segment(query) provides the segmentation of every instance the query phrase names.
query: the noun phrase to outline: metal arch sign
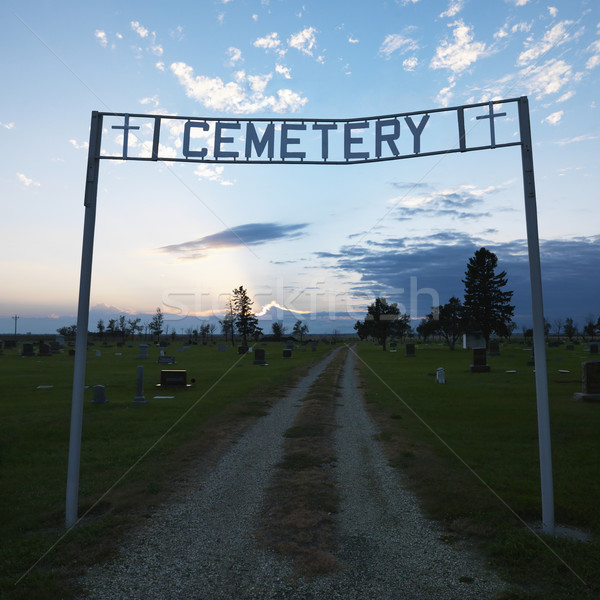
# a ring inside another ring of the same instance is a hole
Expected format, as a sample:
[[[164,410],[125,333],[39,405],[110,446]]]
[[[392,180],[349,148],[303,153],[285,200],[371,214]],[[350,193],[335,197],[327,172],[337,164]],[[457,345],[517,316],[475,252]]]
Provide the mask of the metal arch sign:
[[[508,99],[455,107],[351,119],[329,119],[219,118],[121,113],[93,113],[100,119],[119,119],[119,124],[110,128],[122,134],[122,141],[109,148],[101,148],[98,159],[218,163],[225,164],[325,164],[335,165],[365,163],[520,145],[522,140],[514,141],[512,128],[504,141],[497,142],[496,119],[507,116],[507,112],[495,112],[495,105],[509,106],[518,104],[522,99]],[[489,140],[479,137],[472,138],[464,123],[469,120],[489,120]],[[175,147],[160,143],[171,131],[175,129]],[[487,114],[478,114],[482,107],[487,108]]]
[[[66,527],[73,527],[78,521],[77,511],[82,423],[94,232],[99,169],[101,160],[125,160],[232,164],[294,164],[347,165],[516,146],[521,148],[532,306],[542,501],[543,533],[554,534],[554,508],[543,306],[535,189],[528,98],[521,97],[462,106],[355,119],[317,119],[211,118],[100,112],[92,112],[85,193],[85,212],[74,370],[66,498]],[[106,129],[123,136],[103,146],[103,122],[111,119],[117,123]],[[488,122],[489,128],[476,128],[477,121]],[[518,122],[518,142],[515,138],[513,122]],[[503,112],[495,112],[498,105]]]

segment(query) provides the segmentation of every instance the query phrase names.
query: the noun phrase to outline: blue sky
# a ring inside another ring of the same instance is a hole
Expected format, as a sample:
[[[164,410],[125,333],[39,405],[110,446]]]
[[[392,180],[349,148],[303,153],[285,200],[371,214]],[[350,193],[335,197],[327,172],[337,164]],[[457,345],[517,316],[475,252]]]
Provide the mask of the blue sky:
[[[358,118],[527,96],[530,103],[546,317],[551,321],[572,315],[581,326],[588,315],[598,316],[599,198],[600,8],[596,1],[487,0],[298,2],[280,0],[172,2],[25,2],[3,2],[0,23],[2,49],[0,111],[0,187],[3,200],[0,314],[0,332],[12,331],[14,313],[53,332],[55,323],[74,322],[78,292],[87,147],[91,111],[215,117]],[[347,329],[379,294],[399,303],[413,317],[423,317],[432,304],[463,293],[462,280],[467,261],[481,245],[495,252],[514,292],[517,322],[531,324],[520,153],[518,147],[352,166],[226,165],[101,161],[91,305],[114,315],[153,313],[157,306],[174,315],[220,316],[233,287],[247,287],[258,311],[276,302],[318,327]],[[175,129],[164,137],[165,152],[177,152],[182,132]],[[123,139],[107,127],[106,148],[118,148]],[[518,133],[514,114],[503,125],[507,140]],[[131,152],[142,152],[142,142],[130,137]]]

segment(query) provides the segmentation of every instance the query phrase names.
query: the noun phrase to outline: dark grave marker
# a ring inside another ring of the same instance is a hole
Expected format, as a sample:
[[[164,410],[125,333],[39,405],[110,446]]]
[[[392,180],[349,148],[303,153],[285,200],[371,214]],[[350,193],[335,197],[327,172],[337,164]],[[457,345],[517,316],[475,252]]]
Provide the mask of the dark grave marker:
[[[161,370],[161,376],[160,387],[187,387],[187,370]]]
[[[144,366],[138,366],[137,369],[136,392],[136,395],[133,401],[134,404],[147,404],[147,401],[144,395],[143,387],[144,371]]]
[[[241,355],[248,353],[249,347],[247,346],[239,346],[238,349],[238,354]]]
[[[573,397],[574,400],[589,402],[600,402],[600,361],[587,361],[582,364],[582,393],[576,393]]]
[[[283,350],[283,358],[286,359],[291,359],[292,357],[292,349],[288,348],[287,348]]]
[[[473,348],[473,364],[471,364],[469,368],[471,373],[490,372],[490,367],[487,363],[486,352],[486,348]]]
[[[148,350],[149,347],[148,344],[139,344],[139,350],[138,359],[146,359],[149,357]]]
[[[500,345],[498,340],[490,340],[489,345],[489,356],[499,356],[500,354]]]
[[[52,353],[50,345],[45,343],[43,343],[39,345],[39,349],[38,356],[51,356]]]
[[[257,365],[266,366],[266,364],[267,366],[265,349],[263,348],[257,348],[254,353],[254,360],[253,364]]]
[[[25,342],[27,343],[23,343],[22,354],[22,356],[35,356],[33,343]]]
[[[107,403],[106,393],[106,389],[104,385],[94,385],[93,388],[93,393],[92,404],[102,404]]]
[[[413,343],[409,343],[407,344],[406,345],[406,356],[409,357],[415,357],[416,355],[416,351],[415,344]]]
[[[598,343],[590,343],[589,348],[591,354],[598,354]]]

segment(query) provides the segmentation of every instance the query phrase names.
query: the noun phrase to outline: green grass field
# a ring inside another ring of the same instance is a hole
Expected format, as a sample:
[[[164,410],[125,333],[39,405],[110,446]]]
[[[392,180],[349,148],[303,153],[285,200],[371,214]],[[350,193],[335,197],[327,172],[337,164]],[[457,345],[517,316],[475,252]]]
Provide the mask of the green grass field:
[[[562,347],[548,349],[547,356],[555,496],[556,523],[579,528],[593,534],[592,541],[584,543],[565,539],[538,538],[523,526],[541,521],[541,502],[534,367],[526,366],[532,352],[519,344],[504,344],[500,356],[487,358],[492,370],[488,373],[471,373],[468,368],[472,360],[472,352],[461,349],[451,350],[441,345],[418,345],[415,358],[406,357],[403,345],[396,353],[384,352],[374,344],[360,343],[358,352],[361,359],[367,401],[376,407],[382,429],[381,437],[388,449],[392,462],[408,475],[431,515],[459,533],[474,534],[482,541],[492,563],[516,586],[526,586],[528,590],[513,594],[512,598],[600,598],[600,510],[600,404],[572,402],[572,393],[581,391],[581,363],[591,358],[586,345],[577,345],[572,352]],[[438,367],[445,367],[447,384],[437,384],[433,375]]]
[[[229,428],[265,414],[271,402],[282,396],[294,377],[331,348],[320,344],[317,352],[295,351],[293,360],[283,360],[280,344],[266,345],[268,367],[254,366],[250,354],[241,359],[232,347],[220,354],[214,346],[194,346],[180,353],[181,341],[168,349],[178,362],[172,367],[157,365],[158,349],[151,346],[149,360],[139,361],[137,343],[132,347],[92,347],[88,353],[80,482],[80,514],[90,511],[80,524],[63,539],[64,510],[73,360],[67,353],[46,357],[22,357],[13,349],[0,356],[0,474],[2,482],[0,497],[0,598],[68,598],[73,589],[68,582],[89,564],[110,556],[127,528],[152,512],[153,505],[168,498],[199,454],[223,440]],[[573,393],[581,390],[581,363],[591,358],[584,345],[547,349],[557,523],[579,528],[593,534],[590,542],[535,537],[521,522],[532,524],[541,519],[534,369],[526,364],[531,353],[518,344],[503,345],[500,357],[489,357],[490,373],[470,374],[471,353],[461,349],[451,351],[440,345],[418,345],[416,358],[406,358],[403,345],[393,354],[365,341],[357,346],[368,405],[376,415],[391,462],[407,474],[426,511],[450,528],[449,544],[453,535],[473,535],[495,567],[516,587],[509,599],[600,599],[600,510],[600,405],[572,402]],[[161,368],[185,369],[195,385],[185,390],[158,390]],[[145,364],[145,406],[134,406],[137,364]],[[108,404],[93,406],[91,385],[106,385]],[[433,374],[439,366],[446,368],[446,385],[437,385]],[[154,395],[175,395],[174,399],[153,399]],[[30,573],[14,585],[34,565]]]
[[[66,579],[103,555],[103,537],[111,537],[129,522],[132,514],[148,512],[154,503],[165,496],[184,467],[194,462],[194,453],[206,450],[202,440],[219,442],[219,428],[261,416],[293,380],[294,375],[322,357],[332,347],[320,344],[316,352],[295,350],[292,360],[282,358],[281,344],[257,345],[266,349],[268,367],[253,365],[253,355],[240,356],[230,345],[226,353],[219,353],[216,346],[193,346],[181,352],[182,342],[173,343],[166,353],[176,357],[176,365],[157,365],[159,349],[151,345],[149,360],[138,360],[138,347],[94,346],[88,350],[81,462],[79,514],[91,511],[18,585],[14,584],[64,533],[64,507],[74,358],[65,353],[44,357],[22,357],[13,349],[0,356],[0,403],[3,411],[0,426],[0,513],[3,519],[0,534],[0,598],[51,598],[68,597]],[[157,389],[161,369],[187,369],[188,383],[192,378],[196,381],[189,389]],[[145,396],[149,404],[138,406],[132,403],[136,393],[136,373],[138,364],[145,364]],[[108,404],[92,404],[92,385],[105,385]],[[169,399],[152,399],[156,396],[176,396]],[[111,552],[111,543],[106,543],[106,552]]]

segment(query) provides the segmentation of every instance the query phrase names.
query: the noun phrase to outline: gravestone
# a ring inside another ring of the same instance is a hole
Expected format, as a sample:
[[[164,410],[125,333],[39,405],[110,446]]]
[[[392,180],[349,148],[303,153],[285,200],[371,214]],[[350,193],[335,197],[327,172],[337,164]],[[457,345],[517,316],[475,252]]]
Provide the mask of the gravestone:
[[[148,359],[149,355],[148,354],[148,344],[139,344],[139,352],[138,359]]]
[[[415,357],[416,355],[416,351],[415,344],[413,343],[409,343],[407,344],[406,345],[406,356],[409,357]]]
[[[590,353],[593,354],[598,354],[598,343],[591,343],[589,346]]]
[[[8,340],[4,342],[4,348],[7,350],[16,348],[17,344],[18,343],[14,340]]]
[[[63,335],[56,335],[55,340],[56,343],[58,343],[60,348],[65,348],[65,340]]]
[[[241,355],[248,353],[249,349],[249,347],[247,346],[243,346],[243,345],[238,347],[238,354]]]
[[[467,334],[463,334],[463,349],[468,349],[485,348],[486,344],[485,339],[481,333],[477,332]]]
[[[312,347],[312,351],[315,352],[317,351],[317,347],[316,344],[313,344]]]
[[[582,392],[574,394],[573,399],[578,401],[593,402],[600,402],[600,361],[587,361],[582,364]]]
[[[254,363],[252,364],[265,366],[267,365],[266,358],[266,354],[264,349],[262,348],[257,348],[254,353]]]
[[[52,353],[50,345],[45,343],[43,343],[39,345],[38,357],[39,356],[51,356]]]
[[[390,342],[389,347],[390,345],[390,352],[397,352],[397,343],[395,342]]]
[[[96,350],[95,353],[96,357],[101,357],[101,352],[100,350]]]
[[[173,356],[160,355],[158,359],[158,364],[175,364],[175,360]]]
[[[3,353],[3,342],[4,341],[0,340],[0,355],[4,354]]]
[[[134,404],[146,404],[147,402],[145,398],[143,389],[144,367],[139,365],[137,368],[136,394],[136,395],[133,401]]]
[[[187,387],[187,370],[161,370],[161,376],[160,387]]]
[[[533,348],[529,359],[527,362],[527,366],[535,366],[535,352]]]
[[[218,352],[222,353],[227,352],[227,345],[223,344],[219,344],[217,348]]]
[[[487,363],[486,354],[486,348],[473,348],[473,364],[471,364],[469,368],[472,373],[486,372],[490,372],[490,367]]]
[[[102,404],[107,403],[106,393],[106,389],[104,385],[94,385],[93,388],[93,393],[92,404]]]
[[[61,349],[61,348],[58,342],[54,341],[51,341],[49,345],[50,345],[51,353],[54,354],[59,354]]]
[[[292,357],[292,349],[288,348],[287,348],[283,350],[283,358],[286,359],[291,359]]]
[[[500,345],[498,340],[494,339],[495,340],[490,340],[489,345],[489,356],[499,356],[500,354]]]
[[[436,382],[441,384],[445,384],[446,383],[445,378],[445,372],[444,368],[438,368],[436,372]]]
[[[22,354],[22,356],[35,356],[34,347],[33,343],[25,342],[27,343],[23,343]]]
[[[68,354],[69,352],[69,356],[75,356],[75,350],[73,349],[69,349]]]

